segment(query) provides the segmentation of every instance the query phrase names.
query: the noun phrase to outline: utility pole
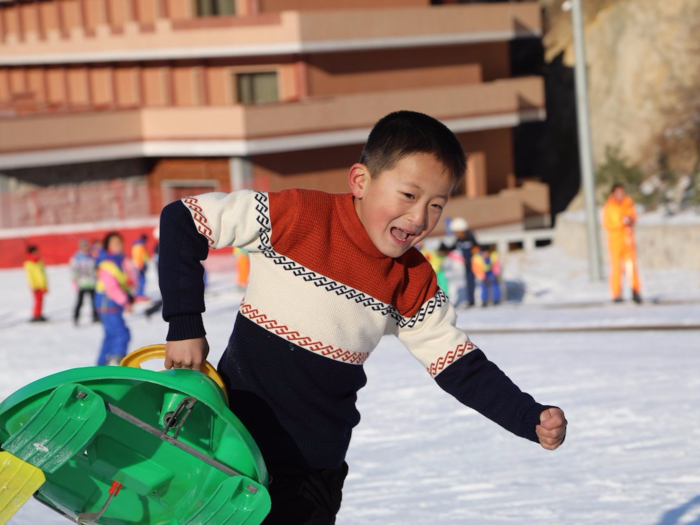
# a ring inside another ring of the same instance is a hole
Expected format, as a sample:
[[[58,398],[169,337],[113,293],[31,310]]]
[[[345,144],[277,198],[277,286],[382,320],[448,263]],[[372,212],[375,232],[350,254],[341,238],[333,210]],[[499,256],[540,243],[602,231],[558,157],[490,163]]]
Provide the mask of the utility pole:
[[[570,0],[570,7],[572,11],[572,17],[575,57],[575,82],[580,166],[586,213],[587,238],[589,269],[589,274],[592,281],[602,281],[602,262],[600,248],[597,208],[595,198],[595,176],[593,166],[588,104],[587,75],[587,67],[585,51],[584,28],[582,10],[582,0]]]

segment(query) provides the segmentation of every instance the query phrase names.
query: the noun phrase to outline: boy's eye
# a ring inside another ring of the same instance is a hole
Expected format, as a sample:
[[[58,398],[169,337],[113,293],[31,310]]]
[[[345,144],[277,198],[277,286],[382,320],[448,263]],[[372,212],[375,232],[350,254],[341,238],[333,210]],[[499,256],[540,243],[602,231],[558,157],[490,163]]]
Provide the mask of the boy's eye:
[[[443,206],[439,204],[435,204],[431,205],[436,209],[439,210],[443,210]]]
[[[407,193],[403,193],[403,195],[409,199],[413,199],[415,198],[413,194]]]

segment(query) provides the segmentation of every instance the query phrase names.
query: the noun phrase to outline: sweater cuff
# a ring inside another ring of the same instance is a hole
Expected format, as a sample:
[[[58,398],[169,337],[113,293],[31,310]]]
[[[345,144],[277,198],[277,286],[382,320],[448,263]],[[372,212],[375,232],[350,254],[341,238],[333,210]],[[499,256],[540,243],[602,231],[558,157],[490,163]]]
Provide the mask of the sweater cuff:
[[[199,338],[206,335],[201,314],[191,314],[189,315],[171,316],[168,320],[169,324],[169,328],[166,341],[174,341]]]
[[[552,408],[560,408],[552,405],[541,405],[537,402],[527,413],[524,418],[523,417],[525,426],[524,430],[524,437],[536,443],[539,443],[539,438],[536,433],[536,426],[541,423],[540,416],[543,411]]]

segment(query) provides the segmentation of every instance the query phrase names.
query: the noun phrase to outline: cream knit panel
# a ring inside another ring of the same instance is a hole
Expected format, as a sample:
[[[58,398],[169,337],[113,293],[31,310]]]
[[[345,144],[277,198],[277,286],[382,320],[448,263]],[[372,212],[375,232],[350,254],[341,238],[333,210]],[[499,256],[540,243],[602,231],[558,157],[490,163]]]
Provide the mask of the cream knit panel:
[[[397,337],[423,365],[433,377],[437,376],[441,371],[468,352],[476,348],[469,340],[467,334],[456,326],[457,315],[455,309],[449,301],[439,301],[434,308],[425,308],[437,298],[432,298],[424,307],[425,314],[420,322],[410,323],[397,329]],[[438,288],[438,295],[442,292]]]
[[[181,200],[189,210],[191,214],[199,232],[206,237],[210,248],[220,248],[234,246],[252,251],[258,251],[260,231],[269,231],[269,220],[264,224],[267,213],[261,214],[259,210],[262,205],[266,208],[266,203],[261,201],[259,192],[248,190],[239,190],[228,194],[219,192],[207,193]]]

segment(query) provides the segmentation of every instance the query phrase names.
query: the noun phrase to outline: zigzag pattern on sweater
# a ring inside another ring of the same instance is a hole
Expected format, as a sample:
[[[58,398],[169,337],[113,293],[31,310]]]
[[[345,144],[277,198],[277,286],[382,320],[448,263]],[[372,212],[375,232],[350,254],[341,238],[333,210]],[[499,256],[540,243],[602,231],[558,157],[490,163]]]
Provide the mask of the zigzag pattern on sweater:
[[[297,345],[324,356],[337,360],[353,364],[362,364],[369,358],[370,352],[357,352],[334,347],[315,340],[296,331],[280,323],[276,320],[270,318],[248,303],[241,302],[240,313],[250,320],[265,328],[267,330]]]
[[[422,306],[416,314],[409,318],[402,316],[398,310],[391,305],[382,302],[356,289],[317,273],[278,253],[274,249],[270,240],[270,224],[268,198],[266,194],[261,192],[256,192],[255,198],[258,203],[256,210],[258,214],[257,221],[260,225],[260,239],[261,243],[258,247],[264,256],[287,271],[291,271],[294,276],[303,278],[304,282],[310,282],[319,287],[323,287],[327,291],[346,298],[383,315],[390,315],[400,328],[411,328],[448,302],[446,294],[438,287],[435,296]]]
[[[431,376],[434,377],[441,371],[450,364],[461,357],[468,352],[479,348],[470,341],[467,341],[456,348],[447,352],[446,354],[440,357],[430,365],[427,369]]]
[[[192,215],[193,219],[197,224],[197,229],[207,240],[209,246],[213,246],[215,243],[212,237],[213,233],[212,229],[208,225],[207,227],[208,222],[206,218],[203,214],[203,210],[199,205],[199,200],[194,197],[187,197],[183,199],[183,203],[194,212]]]

